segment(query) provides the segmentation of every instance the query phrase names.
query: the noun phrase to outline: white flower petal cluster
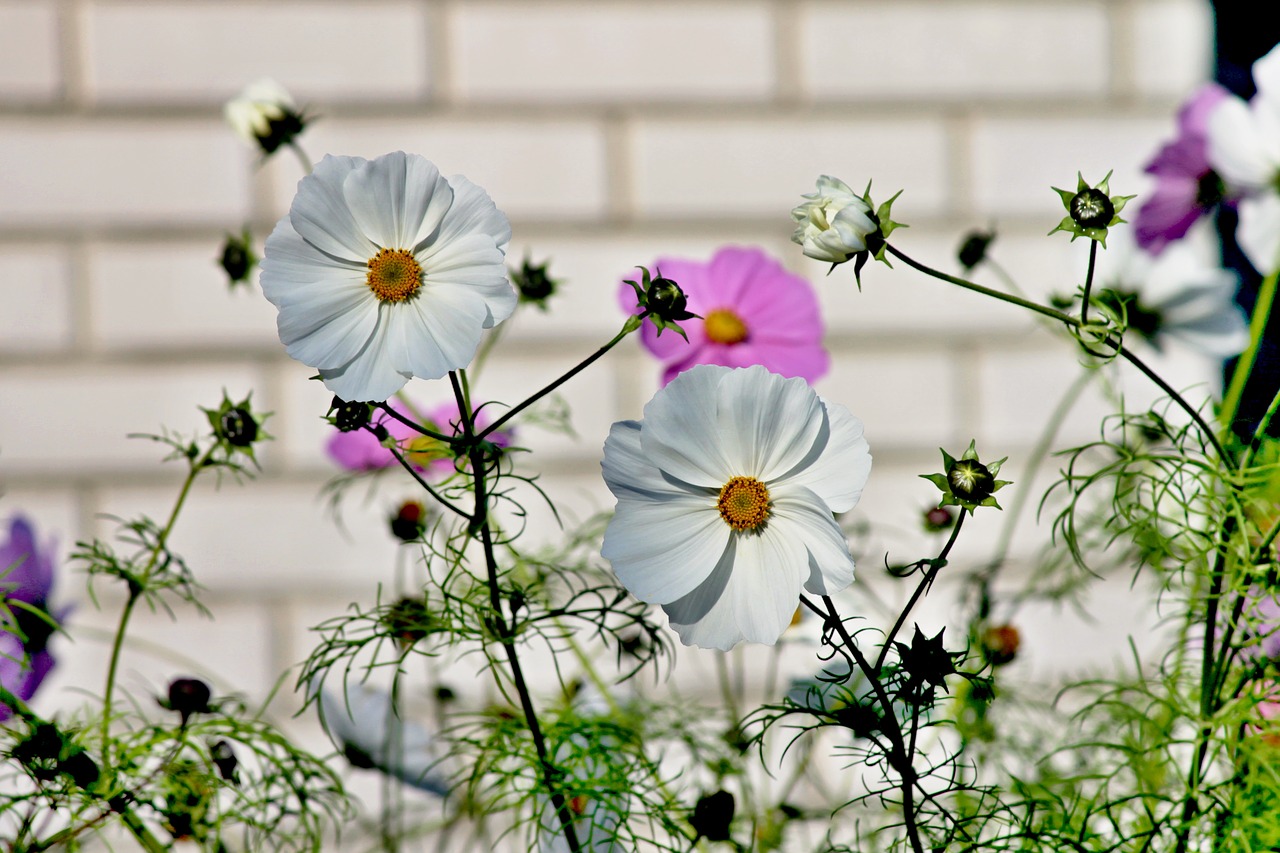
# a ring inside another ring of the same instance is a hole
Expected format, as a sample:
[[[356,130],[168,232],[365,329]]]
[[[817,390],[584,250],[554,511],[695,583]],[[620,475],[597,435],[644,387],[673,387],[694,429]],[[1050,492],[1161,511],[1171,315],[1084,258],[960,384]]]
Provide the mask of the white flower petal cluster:
[[[300,183],[288,215],[281,219],[265,244],[260,280],[265,297],[278,307],[278,332],[290,356],[317,369],[327,388],[345,401],[383,401],[413,377],[435,379],[471,363],[483,332],[512,315],[518,294],[507,278],[504,256],[510,233],[509,221],[482,189],[461,176],[443,177],[435,165],[420,156],[396,152],[369,161],[359,157],[327,156]]]
[[[1240,218],[1237,236],[1241,248],[1255,268],[1265,275],[1280,267],[1280,47],[1276,47],[1256,62],[1252,70],[1257,93],[1247,104],[1238,97],[1226,97],[1210,114],[1207,124],[1207,152],[1209,162],[1233,192],[1242,196],[1238,206]]]
[[[662,606],[684,644],[727,650],[742,640],[774,644],[790,624],[802,589],[817,595],[834,593],[852,583],[855,565],[833,513],[848,511],[858,502],[872,465],[861,422],[841,406],[825,403],[801,378],[786,379],[759,366],[738,369],[701,364],[677,376],[646,405],[643,420],[615,423],[606,442],[602,466],[606,482],[617,499],[617,510],[606,531],[602,551],[622,583],[639,599]]]
[[[448,795],[449,787],[439,770],[433,737],[424,726],[398,718],[388,693],[348,682],[345,699],[324,689],[319,691],[321,720],[326,730],[337,746],[351,758],[353,751],[361,758],[367,758],[372,767],[397,778],[414,787],[441,796]]]
[[[824,175],[817,178],[817,192],[802,195],[807,201],[792,210],[792,217],[798,223],[791,240],[803,247],[803,255],[831,263],[843,263],[853,254],[866,249],[866,236],[878,229],[871,216],[871,208],[843,182],[835,178]]]
[[[289,92],[274,79],[262,78],[247,85],[238,96],[224,104],[224,118],[236,134],[247,141],[256,145],[259,138],[270,134],[270,123],[284,117],[287,112],[296,112],[296,106]]]

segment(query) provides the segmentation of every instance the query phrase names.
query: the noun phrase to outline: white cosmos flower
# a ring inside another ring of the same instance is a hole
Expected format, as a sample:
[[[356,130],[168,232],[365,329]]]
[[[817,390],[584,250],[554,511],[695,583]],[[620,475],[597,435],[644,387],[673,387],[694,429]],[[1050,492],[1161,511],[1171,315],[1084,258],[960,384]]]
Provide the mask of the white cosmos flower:
[[[1208,162],[1232,189],[1244,194],[1238,206],[1239,212],[1238,242],[1253,266],[1265,275],[1280,267],[1280,47],[1276,47],[1254,64],[1252,71],[1257,93],[1247,104],[1238,97],[1227,97],[1211,112],[1207,121]]]
[[[349,682],[346,687],[346,699],[323,689],[319,690],[321,720],[327,732],[353,765],[382,771],[418,789],[443,796],[449,793],[447,782],[437,768],[438,761],[432,736],[423,725],[401,719],[393,708],[390,694]]]
[[[483,190],[460,175],[445,179],[434,165],[420,156],[394,152],[370,161],[358,157],[327,156],[300,183],[291,208],[266,241],[260,279],[264,294],[279,310],[277,330],[290,356],[317,369],[327,387],[345,401],[383,401],[413,377],[435,379],[470,364],[484,331],[510,316],[518,298],[506,275],[504,252],[510,237],[510,224]]]
[[[800,378],[785,379],[757,365],[743,370],[701,364],[677,376],[646,405],[643,420],[614,423],[607,441],[602,466],[606,482],[619,503],[606,532],[602,550],[621,582],[639,599],[662,606],[684,644],[727,649],[742,640],[774,644],[792,621],[802,588],[813,594],[830,594],[850,585],[855,565],[833,513],[848,511],[858,502],[872,463],[861,422],[842,406],[827,404]]]
[[[261,137],[269,135],[271,128],[271,122],[280,120],[288,113],[296,113],[296,105],[287,90],[272,78],[262,78],[247,85],[237,97],[227,102],[224,107],[225,120],[238,135],[256,145]]]
[[[803,247],[803,255],[831,263],[843,263],[853,254],[866,249],[865,237],[878,229],[870,216],[871,210],[864,200],[855,194],[843,181],[824,175],[817,178],[817,192],[801,196],[809,200],[792,210],[792,218],[798,223],[791,240]]]

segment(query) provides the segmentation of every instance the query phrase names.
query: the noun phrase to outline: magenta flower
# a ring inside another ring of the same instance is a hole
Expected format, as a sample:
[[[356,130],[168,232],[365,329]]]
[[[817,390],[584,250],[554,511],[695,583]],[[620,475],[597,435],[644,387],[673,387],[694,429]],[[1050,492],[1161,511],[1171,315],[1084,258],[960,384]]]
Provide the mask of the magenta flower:
[[[1178,134],[1174,140],[1165,144],[1144,169],[1156,178],[1156,189],[1138,210],[1134,224],[1138,245],[1153,254],[1159,254],[1169,242],[1181,239],[1195,222],[1224,200],[1223,181],[1208,163],[1207,126],[1210,112],[1230,94],[1218,84],[1207,84],[1196,91],[1180,110],[1178,118]]]
[[[53,557],[54,546],[51,541],[43,551],[38,546],[31,524],[22,515],[10,519],[8,540],[0,544],[0,597],[6,608],[0,611],[0,685],[25,702],[31,698],[56,663],[46,645],[54,629],[48,621],[22,604],[41,611],[57,623],[65,617],[67,609],[54,614],[49,611],[48,602],[54,584]],[[0,703],[0,721],[9,718],[12,710]]]
[[[642,342],[664,365],[663,384],[668,383],[681,372],[699,363],[741,368],[758,364],[783,377],[800,377],[812,383],[828,372],[829,356],[821,344],[823,328],[815,292],[806,279],[785,271],[779,262],[757,248],[727,247],[720,249],[708,263],[663,257],[654,264],[654,269],[679,284],[687,298],[687,309],[702,318],[680,322],[688,341],[672,331],[662,335],[648,322],[641,329]],[[624,310],[635,310],[635,292],[628,284],[621,284],[620,297]]]
[[[422,434],[389,415],[379,412],[372,424],[381,424],[416,470],[444,477],[454,470],[454,458],[448,447],[441,441]],[[326,448],[331,459],[347,471],[371,471],[399,465],[392,453],[368,430],[363,429],[345,433],[335,431]],[[388,404],[407,417],[440,434],[453,435],[462,433],[460,411],[455,401],[448,401],[425,413],[423,418],[415,417],[404,403]],[[510,446],[514,436],[514,430],[498,430],[487,438],[496,445],[504,448]],[[475,414],[475,427],[481,431],[495,420],[490,413],[492,407],[483,407]]]

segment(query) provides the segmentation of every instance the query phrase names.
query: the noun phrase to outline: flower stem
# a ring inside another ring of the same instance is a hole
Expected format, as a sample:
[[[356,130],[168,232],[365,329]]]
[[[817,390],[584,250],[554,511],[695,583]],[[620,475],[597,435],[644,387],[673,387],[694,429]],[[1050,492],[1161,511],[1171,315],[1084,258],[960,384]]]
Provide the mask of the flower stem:
[[[489,520],[485,460],[476,432],[466,393],[456,371],[451,371],[449,375],[461,417],[464,437],[469,447],[469,458],[474,484],[474,512],[470,524],[473,531],[478,531],[484,555],[494,627],[507,658],[512,678],[539,762],[544,786],[548,792],[571,853],[582,853],[568,805],[556,781],[557,773],[548,756],[545,741],[523,672],[513,637],[513,632],[504,617],[491,527]],[[622,338],[621,334],[603,350]],[[593,361],[594,357],[574,371]]]
[[[1087,271],[1083,291],[1081,309],[1081,325],[1087,325],[1089,303],[1094,276],[1096,259],[1098,246],[1098,240],[1091,240]]]
[[[930,560],[930,568],[916,588],[907,604],[901,612],[892,628],[888,633],[883,643],[875,665],[875,670],[879,672],[885,661],[893,640],[904,624],[908,616],[924,593],[932,584],[937,575],[946,564],[948,555],[956,541],[968,513],[967,509],[962,507],[950,536],[937,558]]]
[[[125,635],[134,607],[146,588],[161,552],[164,548],[194,482],[209,461],[217,445],[209,448],[199,460],[192,462],[166,524],[159,533],[146,565],[138,579],[130,578],[128,598],[122,610],[113,640],[104,689],[103,704],[103,718],[101,728],[103,771],[109,772],[112,765],[110,730],[112,715],[112,699]]]
[[[1280,267],[1263,279],[1256,299],[1250,324],[1250,343],[1238,360],[1233,370],[1230,383],[1224,397],[1219,419],[1221,424],[1228,429],[1232,427],[1237,416],[1245,387],[1252,372],[1276,295],[1277,283],[1280,278]]]
[[[553,391],[603,356],[624,338],[640,327],[642,320],[637,316],[631,316],[624,324],[621,330],[609,341],[589,356],[562,375],[507,412],[479,434],[473,437],[477,440],[482,440],[499,429],[516,415]]]

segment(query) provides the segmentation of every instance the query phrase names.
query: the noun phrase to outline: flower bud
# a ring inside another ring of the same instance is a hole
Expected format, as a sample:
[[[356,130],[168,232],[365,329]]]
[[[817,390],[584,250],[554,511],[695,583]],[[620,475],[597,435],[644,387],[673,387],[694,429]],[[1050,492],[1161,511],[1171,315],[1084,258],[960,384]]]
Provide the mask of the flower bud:
[[[390,520],[390,528],[393,535],[400,540],[407,542],[413,542],[421,538],[426,528],[426,509],[419,501],[406,501]]]
[[[791,215],[797,226],[792,236],[793,242],[801,245],[806,256],[834,264],[843,263],[857,253],[867,250],[866,238],[870,234],[879,232],[879,227],[872,217],[871,207],[863,198],[858,196],[843,182],[830,176],[823,175],[818,178],[816,192],[802,195],[807,201],[793,209]]]
[[[366,402],[347,402],[338,397],[334,396],[331,402],[329,412],[337,429],[345,433],[359,430],[370,422],[370,405]]]
[[[946,472],[951,491],[958,499],[978,504],[992,495],[995,485],[995,478],[987,467],[976,459],[962,459],[953,462]]]
[[[228,234],[219,260],[219,264],[227,275],[231,285],[247,281],[258,260],[251,247],[250,235],[247,230],[240,236]]]
[[[923,522],[926,532],[940,532],[951,528],[955,520],[953,512],[946,507],[939,506],[926,510],[923,514]]]
[[[211,758],[218,770],[220,776],[224,779],[238,785],[239,779],[237,767],[238,761],[230,744],[225,740],[220,740],[212,744],[210,748]]]
[[[1014,660],[1020,647],[1020,634],[1017,628],[1009,624],[1002,624],[988,627],[981,635],[980,639],[982,655],[992,666],[1002,666]]]
[[[67,774],[79,788],[85,789],[97,782],[100,777],[100,768],[84,750],[79,749],[58,762],[58,771]]]
[[[522,264],[519,270],[512,270],[511,278],[519,293],[519,301],[535,304],[545,311],[547,301],[555,292],[558,287],[559,283],[547,274],[547,263],[535,267],[527,257]]]
[[[408,649],[428,635],[432,619],[427,607],[425,598],[404,596],[389,607],[381,621],[401,649]]]
[[[1077,224],[1085,228],[1094,228],[1107,227],[1115,213],[1114,205],[1105,193],[1095,188],[1086,188],[1073,196],[1069,204],[1070,215]]]
[[[250,445],[258,438],[258,425],[248,410],[241,407],[236,407],[221,413],[217,430],[218,437],[237,447],[246,447]]]
[[[983,262],[988,248],[995,238],[995,231],[974,231],[967,235],[957,252],[958,261],[966,271],[971,270]]]
[[[682,289],[673,279],[661,277],[659,273],[659,277],[652,279],[646,292],[646,305],[651,314],[665,320],[683,319],[676,316],[685,313],[687,305],[687,299]]]
[[[167,703],[161,702],[162,706],[181,715],[181,725],[185,727],[191,715],[197,713],[207,713],[211,711],[210,705],[211,691],[207,683],[195,678],[178,678],[171,682],[168,689]]]
[[[307,119],[297,108],[288,92],[272,79],[261,79],[245,87],[238,97],[228,102],[224,108],[224,115],[228,123],[238,135],[257,146],[267,155],[292,142],[305,128]]]
[[[696,803],[689,821],[699,836],[711,841],[728,841],[730,837],[729,829],[734,815],[735,803],[733,795],[725,790],[720,790],[714,793],[702,796]]]
[[[1133,196],[1111,195],[1109,187],[1110,171],[1096,187],[1090,187],[1079,173],[1075,192],[1054,187],[1069,214],[1049,234],[1062,231],[1072,234],[1072,241],[1080,236],[1098,241],[1104,248],[1109,227],[1124,222],[1118,215]]]

